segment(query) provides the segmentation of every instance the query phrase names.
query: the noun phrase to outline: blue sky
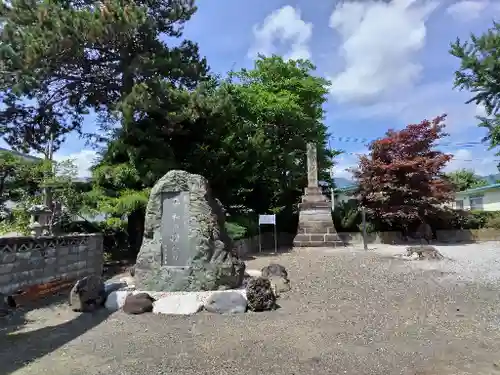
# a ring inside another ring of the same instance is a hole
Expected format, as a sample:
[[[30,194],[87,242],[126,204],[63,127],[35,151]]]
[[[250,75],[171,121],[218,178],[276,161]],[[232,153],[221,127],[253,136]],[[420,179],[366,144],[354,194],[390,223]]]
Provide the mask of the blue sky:
[[[216,2],[198,1],[198,11],[185,28],[185,37],[199,43],[202,54],[206,56],[213,72],[224,74],[229,70],[252,66],[252,60],[256,53],[279,54],[287,58],[310,58],[318,68],[317,73],[332,80],[331,92],[326,108],[326,122],[333,136],[331,146],[349,152],[338,159],[337,176],[349,177],[345,169],[356,163],[356,154],[366,152],[363,142],[352,138],[373,139],[379,137],[389,128],[401,128],[408,124],[447,113],[451,145],[444,149],[456,156],[448,169],[472,168],[481,174],[496,172],[497,159],[483,144],[466,149],[459,142],[479,141],[485,134],[477,125],[475,116],[483,110],[472,104],[464,104],[470,94],[453,90],[453,74],[460,62],[448,54],[449,45],[456,37],[467,38],[470,33],[480,33],[492,25],[493,19],[500,20],[500,0],[394,0],[389,3],[368,0],[347,2],[270,0],[257,2],[226,0]],[[60,159],[70,157],[76,160],[81,172],[84,176],[94,157],[93,151],[86,149],[83,141],[71,137],[56,156]],[[93,123],[90,118],[86,123],[86,130],[92,129]]]

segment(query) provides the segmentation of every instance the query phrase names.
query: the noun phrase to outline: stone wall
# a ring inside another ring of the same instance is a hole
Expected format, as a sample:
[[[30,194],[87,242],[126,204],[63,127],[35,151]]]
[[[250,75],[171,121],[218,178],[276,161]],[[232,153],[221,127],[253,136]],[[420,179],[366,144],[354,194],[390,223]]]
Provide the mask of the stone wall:
[[[71,235],[52,237],[8,237],[0,238],[0,292],[9,293],[28,288],[37,285],[51,283],[57,281],[70,281],[91,274],[102,275],[103,263],[103,238],[101,234],[87,234],[85,235]]]
[[[234,248],[238,255],[243,258],[251,254],[259,253],[259,236],[257,235],[252,237],[235,241],[234,244]],[[266,252],[273,251],[275,247],[274,236],[274,232],[266,232],[261,234],[261,250]],[[287,233],[277,233],[277,245],[278,249],[285,247],[292,247],[295,234]]]
[[[436,232],[437,242],[448,243],[466,243],[477,242],[500,241],[500,229],[484,228],[486,229],[468,230],[437,230]],[[411,238],[407,241],[403,240],[403,235],[399,232],[381,232],[377,233],[367,233],[367,242],[371,244],[397,244],[420,243],[418,239]],[[363,243],[362,233],[356,232],[348,233],[346,232],[338,232],[339,236],[345,244],[359,245]]]

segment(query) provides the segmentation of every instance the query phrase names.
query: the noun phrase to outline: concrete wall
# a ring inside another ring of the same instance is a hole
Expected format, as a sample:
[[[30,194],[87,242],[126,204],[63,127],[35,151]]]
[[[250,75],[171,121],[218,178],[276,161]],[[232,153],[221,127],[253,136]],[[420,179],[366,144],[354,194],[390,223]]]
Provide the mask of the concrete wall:
[[[90,274],[102,275],[103,263],[103,238],[101,234],[72,235],[53,237],[10,237],[0,238],[0,292],[9,293],[37,285],[60,281],[74,280]]]
[[[239,240],[234,242],[234,248],[237,254],[242,258],[259,252],[259,235],[248,238]],[[268,252],[274,250],[275,246],[274,237],[274,233],[270,232],[266,232],[261,235],[261,241],[262,251]],[[277,233],[277,244],[278,248],[289,247],[293,246],[293,240],[296,234],[284,233]]]
[[[436,232],[437,242],[446,243],[458,243],[477,242],[500,241],[500,229],[485,228],[484,229],[470,230],[437,230]],[[409,238],[408,242],[403,239],[401,232],[381,232],[379,233],[369,233],[367,236],[367,242],[371,244],[400,244],[421,243],[418,239]],[[356,232],[352,233],[338,232],[339,235],[345,244],[359,245],[363,243],[362,233]]]
[[[500,211],[500,189],[492,189],[470,194],[465,193],[457,193],[456,196],[455,201],[453,204],[454,208],[456,208],[456,201],[463,201],[463,209],[467,210],[471,209],[470,202],[471,197],[479,196],[483,196],[483,211]]]
[[[367,233],[367,242],[370,244],[394,244],[407,243],[403,239],[402,234],[399,232],[393,231],[395,232],[385,232],[371,233]],[[351,244],[355,245],[362,244],[363,240],[362,233],[358,232],[339,232],[338,234],[342,241],[346,244]]]

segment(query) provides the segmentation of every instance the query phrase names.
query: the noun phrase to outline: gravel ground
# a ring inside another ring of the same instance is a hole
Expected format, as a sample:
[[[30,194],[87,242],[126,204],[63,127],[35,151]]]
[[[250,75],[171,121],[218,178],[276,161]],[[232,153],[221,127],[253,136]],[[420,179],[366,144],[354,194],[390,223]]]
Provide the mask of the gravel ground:
[[[199,374],[230,375],[279,374],[295,375],[318,374],[382,374],[427,375],[436,374],[500,374],[500,349],[499,288],[493,283],[469,282],[443,270],[434,270],[388,256],[403,249],[379,247],[376,251],[363,252],[351,249],[330,250],[306,249],[278,256],[263,256],[248,262],[249,268],[258,268],[276,261],[288,268],[293,289],[280,299],[281,307],[278,311],[230,316],[201,313],[191,317],[142,315],[128,316],[120,312],[108,316],[104,310],[94,315],[72,313],[61,305],[32,311],[25,316],[36,321],[24,325],[21,331],[0,330],[0,374],[64,375],[129,374],[153,375],[168,374],[186,375]]]
[[[416,268],[430,270],[442,271],[450,274],[450,278],[471,282],[476,282],[484,284],[493,284],[498,285],[500,282],[500,242],[488,242],[486,243],[480,243],[457,245],[438,245],[434,245],[447,259],[439,262],[431,261],[424,261],[410,262],[410,266]],[[373,245],[373,250],[382,255],[391,256],[395,254],[402,254],[406,253],[406,246],[401,246]]]

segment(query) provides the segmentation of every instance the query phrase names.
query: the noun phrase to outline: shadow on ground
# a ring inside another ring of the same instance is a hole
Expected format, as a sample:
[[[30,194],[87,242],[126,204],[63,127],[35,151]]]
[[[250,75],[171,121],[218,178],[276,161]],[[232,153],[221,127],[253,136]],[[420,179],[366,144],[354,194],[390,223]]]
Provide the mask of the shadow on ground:
[[[280,247],[276,252],[275,249],[262,249],[262,251],[258,252],[253,252],[242,256],[241,259],[245,261],[254,260],[260,258],[277,256],[289,253],[293,251],[293,247],[291,246],[288,246],[284,247]]]
[[[103,308],[93,313],[80,314],[70,320],[55,326],[48,326],[38,329],[30,331],[16,332],[29,322],[26,318],[26,314],[30,309],[41,308],[45,305],[55,304],[61,296],[54,296],[46,301],[37,303],[37,306],[24,306],[6,321],[0,321],[0,352],[1,374],[6,375],[11,374],[38,359],[54,351],[60,347],[73,340],[103,322],[110,314],[108,310]]]

